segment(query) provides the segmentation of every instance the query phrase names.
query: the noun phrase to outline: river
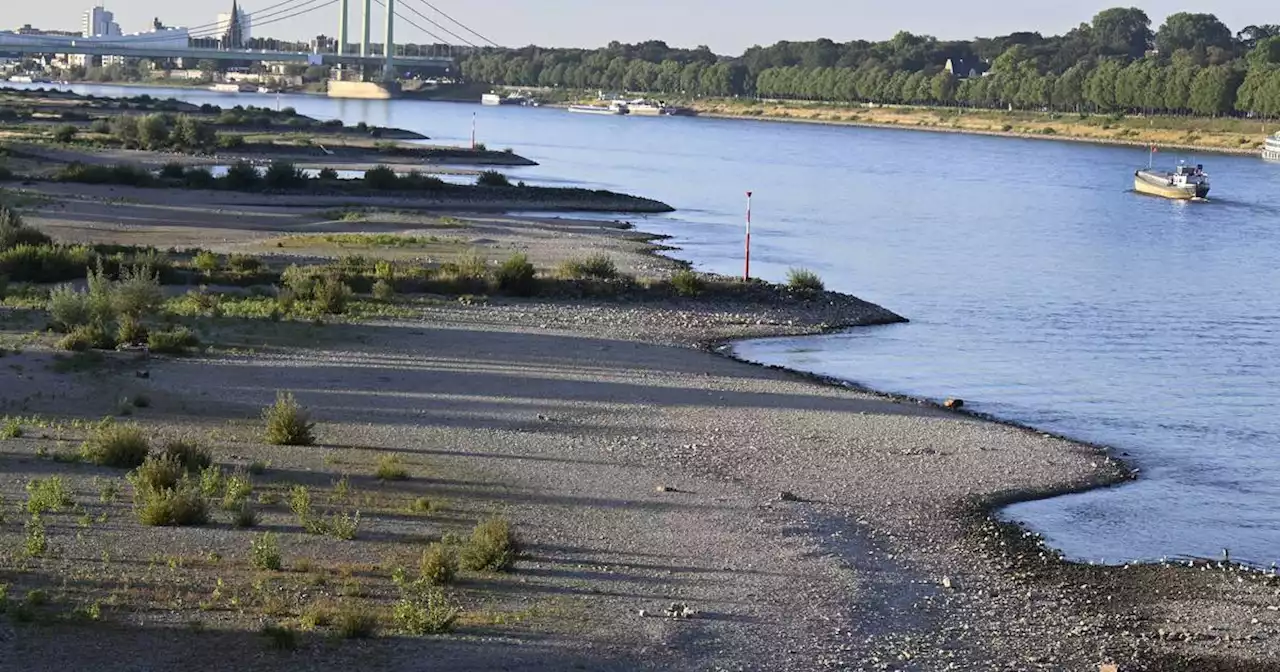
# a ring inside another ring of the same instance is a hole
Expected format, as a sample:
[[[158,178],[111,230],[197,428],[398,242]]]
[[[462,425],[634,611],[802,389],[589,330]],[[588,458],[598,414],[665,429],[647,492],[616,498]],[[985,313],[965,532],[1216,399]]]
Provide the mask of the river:
[[[639,228],[672,235],[677,255],[710,272],[741,273],[744,190],[755,191],[752,274],[780,281],[791,266],[813,269],[834,289],[856,294],[911,318],[911,324],[856,330],[831,336],[749,342],[736,348],[746,358],[848,379],[881,390],[931,397],[961,397],[979,411],[1116,448],[1140,466],[1143,478],[1131,485],[1012,506],[1001,514],[1025,523],[1074,559],[1114,562],[1187,556],[1218,557],[1228,547],[1234,558],[1266,565],[1280,559],[1280,232],[1280,166],[1249,157],[1155,155],[1161,165],[1183,158],[1205,163],[1214,185],[1209,203],[1177,203],[1132,194],[1132,171],[1149,160],[1143,149],[935,133],[749,121],[584,116],[556,110],[405,101],[345,101],[303,96],[240,96],[203,91],[76,86],[75,90],[105,95],[175,96],[196,103],[292,106],[305,115],[412,129],[443,143],[466,144],[475,113],[479,138],[491,148],[511,147],[543,165],[510,171],[515,179],[613,189],[664,200],[679,209],[676,214],[637,221]]]

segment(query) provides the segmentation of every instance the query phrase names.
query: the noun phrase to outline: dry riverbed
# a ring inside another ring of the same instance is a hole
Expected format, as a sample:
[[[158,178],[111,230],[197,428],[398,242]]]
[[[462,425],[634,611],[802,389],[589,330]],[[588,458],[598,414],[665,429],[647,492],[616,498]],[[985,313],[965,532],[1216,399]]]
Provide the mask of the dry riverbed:
[[[41,310],[0,307],[0,415],[21,419],[22,436],[0,441],[0,584],[8,585],[8,608],[0,620],[0,669],[420,669],[427,659],[439,669],[1092,670],[1112,660],[1123,670],[1275,670],[1280,598],[1272,575],[1215,566],[1102,568],[1063,564],[1019,533],[990,523],[982,507],[1000,497],[1124,479],[1126,470],[1093,448],[1033,432],[740,362],[715,354],[713,345],[733,338],[801,333],[898,319],[890,312],[848,297],[780,293],[769,302],[702,298],[651,300],[398,297],[395,313],[381,319],[305,321],[203,317],[193,322],[209,348],[181,358],[114,353],[83,368],[49,350]],[[25,195],[27,222],[64,241],[186,247],[260,256],[275,264],[349,256],[438,265],[471,253],[495,262],[518,250],[543,270],[591,253],[609,256],[620,271],[656,281],[671,277],[681,265],[653,254],[653,241],[616,223],[416,211],[383,205],[335,213],[318,204],[219,193],[41,185]],[[251,472],[259,528],[238,530],[220,509],[204,527],[144,527],[136,520],[123,472],[71,461],[91,421],[125,412],[155,444],[183,437],[205,444],[228,473]],[[466,538],[475,522],[495,514],[511,520],[524,548],[512,572],[464,571],[444,594],[462,612],[452,634],[407,635],[393,614],[427,544]],[[314,415],[317,446],[279,447],[264,443],[259,411],[287,389]],[[67,484],[75,507],[43,517],[49,551],[29,558],[28,482],[58,476]],[[307,533],[288,503],[295,487],[309,487],[318,511],[361,518],[354,540]],[[375,637],[350,639],[313,616],[356,606],[376,614]],[[267,530],[280,540],[282,570],[255,568],[250,544]],[[296,651],[261,633],[265,625],[296,631]],[[405,479],[376,477],[387,459],[403,467]]]

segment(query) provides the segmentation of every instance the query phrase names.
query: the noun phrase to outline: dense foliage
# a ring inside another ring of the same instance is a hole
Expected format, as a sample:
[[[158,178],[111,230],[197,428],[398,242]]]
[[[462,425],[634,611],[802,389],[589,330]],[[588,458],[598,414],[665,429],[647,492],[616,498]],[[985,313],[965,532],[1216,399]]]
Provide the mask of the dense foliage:
[[[472,81],[503,85],[619,90],[689,96],[736,96],[888,104],[958,105],[1034,109],[1155,112],[1212,115],[1244,113],[1280,117],[1280,25],[1249,26],[1235,34],[1212,14],[1174,13],[1153,33],[1149,17],[1139,8],[1113,8],[1063,35],[1046,37],[1029,31],[967,41],[948,41],[902,32],[884,42],[781,42],[768,47],[753,47],[737,58],[716,57],[708,48],[674,49],[659,41],[630,45],[614,43],[599,50],[526,48],[489,50],[468,56],[461,64],[463,75]]]

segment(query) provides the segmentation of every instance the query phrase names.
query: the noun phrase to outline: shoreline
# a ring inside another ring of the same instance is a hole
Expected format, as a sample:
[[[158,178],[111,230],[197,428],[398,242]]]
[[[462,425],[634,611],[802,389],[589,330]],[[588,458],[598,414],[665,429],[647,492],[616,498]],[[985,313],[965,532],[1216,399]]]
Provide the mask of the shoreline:
[[[791,117],[776,117],[704,112],[699,112],[697,116],[712,119],[822,125],[909,131],[958,134],[1017,139],[1068,142],[1117,147],[1148,148],[1152,143],[1133,140],[1082,137],[1058,134],[1052,135],[935,126],[831,120],[827,119],[807,119]],[[1260,156],[1259,150],[1252,148],[1231,148],[1184,144],[1159,143],[1161,149],[1239,156]]]

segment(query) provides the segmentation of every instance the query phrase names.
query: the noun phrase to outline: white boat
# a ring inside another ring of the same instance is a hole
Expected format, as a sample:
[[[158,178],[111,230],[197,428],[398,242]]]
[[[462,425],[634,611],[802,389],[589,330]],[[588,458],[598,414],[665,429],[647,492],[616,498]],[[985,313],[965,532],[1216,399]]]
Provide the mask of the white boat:
[[[256,85],[241,83],[218,83],[210,86],[209,90],[216,92],[231,93],[242,93],[257,92],[258,88]]]
[[[628,113],[628,108],[626,104],[618,101],[614,101],[607,105],[570,105],[567,109],[571,112],[588,114],[607,115],[620,115]]]
[[[487,93],[482,95],[481,104],[491,106],[511,105],[526,106],[535,106],[534,101],[526,96],[514,93],[503,96],[497,93]]]
[[[1272,161],[1280,161],[1280,133],[1276,133],[1274,136],[1268,137],[1262,150],[1261,154],[1264,159]]]

